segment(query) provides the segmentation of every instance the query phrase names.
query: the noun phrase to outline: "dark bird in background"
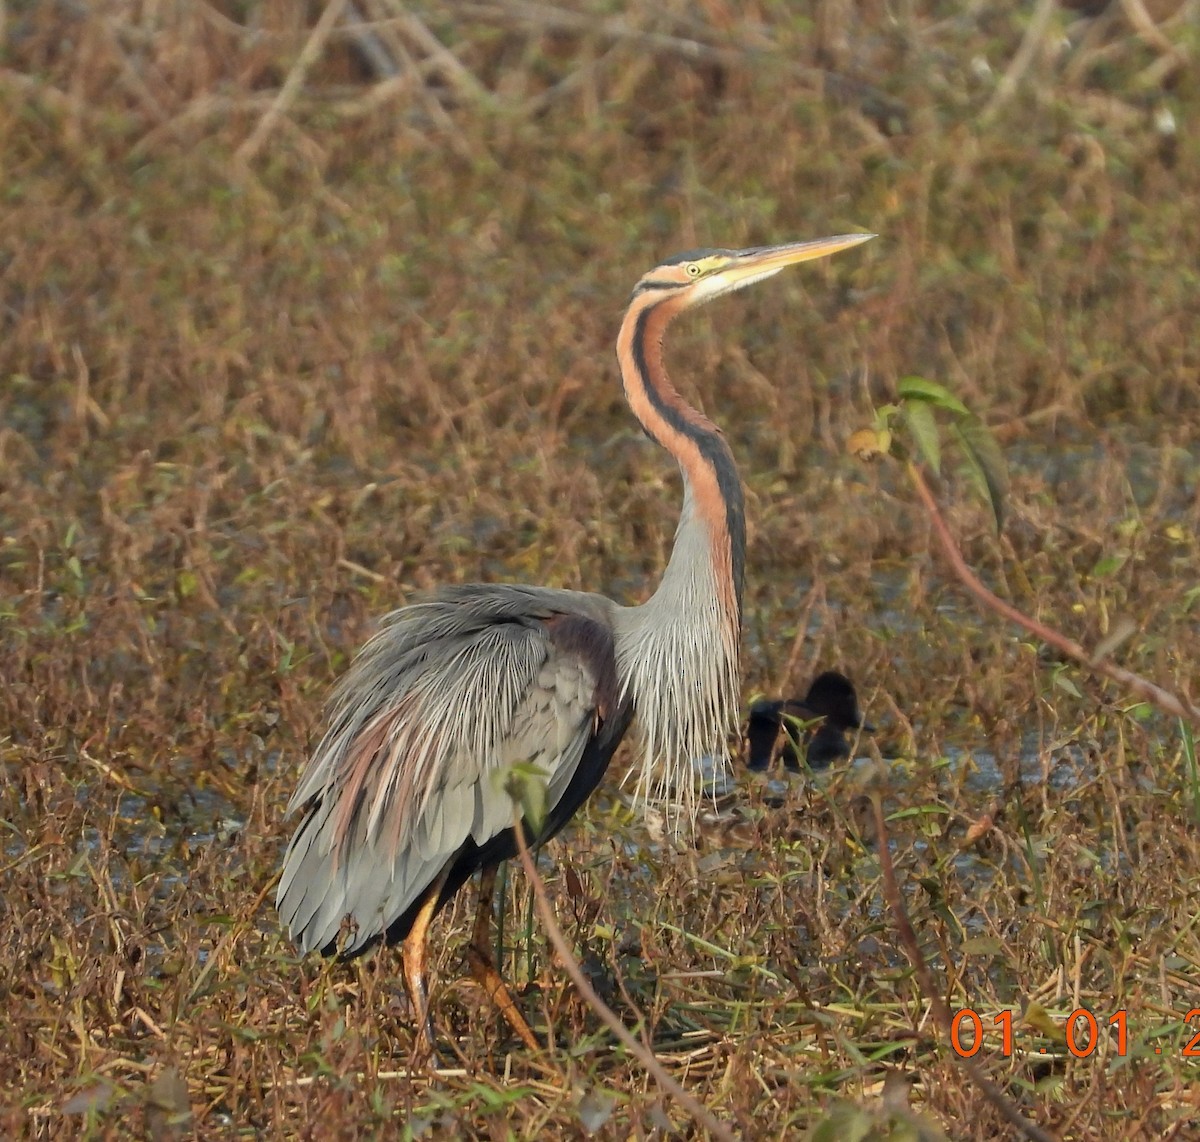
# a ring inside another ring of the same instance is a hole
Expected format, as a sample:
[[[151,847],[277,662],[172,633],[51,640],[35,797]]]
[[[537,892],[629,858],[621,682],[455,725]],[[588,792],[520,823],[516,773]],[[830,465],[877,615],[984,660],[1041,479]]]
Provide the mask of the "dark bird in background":
[[[540,1045],[491,960],[488,939],[496,869],[517,852],[513,799],[505,785],[514,766],[532,764],[545,775],[546,812],[521,824],[527,841],[541,845],[560,831],[599,783],[635,715],[641,735],[639,794],[663,793],[676,820],[696,817],[692,758],[721,752],[736,718],[745,532],[743,489],[729,448],[717,425],[686,403],[666,374],[663,344],[668,323],[689,308],[777,274],[782,268],[856,246],[870,235],[847,236],[743,250],[703,250],[675,256],[644,275],[635,287],[618,336],[617,353],[627,403],[645,431],[677,461],[683,477],[683,503],[672,552],[657,590],[641,605],[624,606],[598,594],[531,586],[484,584],[445,587],[426,600],[393,612],[357,657],[335,692],[328,730],[308,763],[290,805],[301,817],[285,858],[276,898],[280,917],[302,949],[354,956],[380,940],[403,943],[405,981],[428,1048],[433,1046],[428,1017],[426,966],[431,921],[477,870],[481,873],[479,904],[468,958],[473,974],[531,1050]]]
[[[820,674],[813,682],[803,699],[761,700],[751,705],[747,730],[748,748],[748,768],[756,773],[767,770],[776,757],[782,757],[785,768],[793,773],[802,771],[797,746],[805,743],[807,764],[813,770],[826,768],[834,762],[851,757],[851,747],[848,732],[873,729],[862,717],[855,688],[848,678],[834,670]]]

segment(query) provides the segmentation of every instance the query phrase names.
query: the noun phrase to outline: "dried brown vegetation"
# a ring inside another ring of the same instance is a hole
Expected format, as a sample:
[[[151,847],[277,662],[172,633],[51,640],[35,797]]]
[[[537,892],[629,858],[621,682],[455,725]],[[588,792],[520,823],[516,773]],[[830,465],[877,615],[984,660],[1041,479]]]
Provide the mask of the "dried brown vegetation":
[[[902,476],[858,464],[841,445],[905,373],[940,378],[998,430],[1013,469],[1005,537],[951,477],[942,489],[951,525],[983,579],[1028,612],[1095,646],[1127,615],[1139,632],[1114,652],[1124,665],[1196,699],[1200,667],[1200,351],[1196,336],[1200,158],[1196,2],[1083,6],[909,3],[763,0],[745,4],[349,3],[13,3],[0,27],[0,323],[0,982],[10,1046],[0,1061],[0,1133],[7,1137],[305,1136],[648,1137],[689,1129],[578,1000],[541,938],[518,876],[507,910],[508,972],[556,1049],[536,1062],[511,1048],[471,987],[455,982],[467,907],[440,920],[438,1016],[462,1068],[438,1081],[406,1074],[411,1038],[394,957],[337,965],[299,959],[279,932],[268,894],[288,828],[281,815],[329,686],[378,615],[437,582],[513,578],[641,597],[665,561],[679,490],[622,408],[611,344],[628,287],[659,255],[694,245],[747,245],[866,228],[882,235],[858,256],[818,264],[688,321],[672,341],[674,372],[727,429],[751,490],[746,690],[798,690],[816,668],[841,665],[858,681],[888,762],[880,775],[845,769],[774,806],[747,784],[736,829],[709,827],[694,851],[664,851],[611,785],[542,862],[563,925],[600,989],[696,1098],[746,1138],[874,1125],[880,1136],[937,1121],[956,1138],[994,1138],[1003,1128],[932,1023],[884,902],[864,786],[883,789],[896,871],[915,932],[950,1008],[976,1008],[989,1034],[977,1060],[1026,1115],[1065,1138],[1195,1137],[1200,1115],[1183,1017],[1200,1003],[1200,784],[1190,732],[977,613],[937,559],[923,515]],[[1078,1006],[1096,1013],[1102,1045],[1078,1060],[1063,1046],[1062,1017]],[[991,1016],[1013,1009],[1017,1044],[1005,1058]],[[1125,1058],[1105,1023],[1127,1011]]]

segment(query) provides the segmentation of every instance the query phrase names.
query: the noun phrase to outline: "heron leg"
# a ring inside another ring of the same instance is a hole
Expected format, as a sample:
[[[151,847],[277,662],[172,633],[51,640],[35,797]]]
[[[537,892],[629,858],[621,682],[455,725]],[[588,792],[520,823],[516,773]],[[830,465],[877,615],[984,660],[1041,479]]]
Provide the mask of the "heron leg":
[[[478,904],[471,943],[467,953],[468,963],[473,976],[483,989],[486,996],[496,1006],[515,1032],[531,1051],[541,1051],[541,1044],[517,1006],[503,979],[494,965],[490,951],[491,918],[498,865],[492,865],[481,869]]]
[[[431,885],[407,935],[402,943],[404,981],[418,1026],[418,1039],[427,1054],[436,1055],[427,988],[427,959],[429,926],[437,909],[442,889],[450,870],[448,866]]]

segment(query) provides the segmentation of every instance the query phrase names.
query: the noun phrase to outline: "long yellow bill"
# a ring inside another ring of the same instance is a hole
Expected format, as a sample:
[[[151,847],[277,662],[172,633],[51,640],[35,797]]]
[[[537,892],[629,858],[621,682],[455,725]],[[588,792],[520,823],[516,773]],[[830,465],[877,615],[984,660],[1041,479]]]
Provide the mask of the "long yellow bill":
[[[843,235],[771,246],[746,249],[737,253],[734,265],[738,271],[759,272],[766,270],[773,272],[792,264],[821,258],[861,244],[877,236],[868,233]]]
[[[877,236],[873,234],[850,234],[772,246],[752,248],[729,253],[723,263],[713,266],[707,281],[698,282],[697,300],[705,300],[754,283],[776,274],[786,266],[827,256],[863,243]]]

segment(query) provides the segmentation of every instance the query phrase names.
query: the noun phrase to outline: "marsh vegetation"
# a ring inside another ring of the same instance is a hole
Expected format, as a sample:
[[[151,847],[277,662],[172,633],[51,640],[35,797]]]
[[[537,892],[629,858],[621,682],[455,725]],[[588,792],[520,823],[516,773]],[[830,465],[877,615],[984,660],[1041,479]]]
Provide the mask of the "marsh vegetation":
[[[695,1097],[747,1139],[872,1127],[884,1138],[920,1128],[986,1140],[1005,1130],[934,1023],[884,897],[870,795],[881,796],[898,884],[919,945],[950,1008],[977,1011],[987,1035],[976,1060],[1026,1116],[1063,1138],[1192,1137],[1200,1124],[1186,1015],[1200,1005],[1200,790],[1195,731],[978,609],[948,571],[903,469],[859,460],[845,445],[911,374],[938,380],[988,423],[1005,451],[1011,478],[1003,533],[949,462],[935,490],[965,556],[997,593],[1091,648],[1132,620],[1113,658],[1169,688],[1200,697],[1200,349],[1196,334],[1200,159],[1195,0],[1133,5],[874,3],[447,3],[6,4],[0,83],[0,823],[0,970],[8,1048],[0,1059],[0,1133],[7,1137],[670,1137],[693,1128],[605,1033],[550,954],[519,873],[509,878],[505,971],[553,1051],[530,1060],[459,972],[470,894],[438,921],[436,1013],[456,1065],[439,1079],[408,1068],[413,1032],[393,954],[340,964],[299,957],[280,932],[269,894],[290,826],[282,815],[333,682],[380,615],[438,583],[514,579],[643,599],[663,567],[678,509],[676,475],[627,416],[612,345],[630,285],[665,253],[872,230],[878,241],[681,322],[669,348],[674,376],[730,437],[751,501],[743,697],[797,695],[821,669],[845,670],[876,728],[855,762],[777,792],[740,770],[736,828],[704,827],[693,844],[666,842],[618,786],[629,757],[540,863],[561,924],[599,991]],[[1098,1021],[1095,1050],[1073,1055],[1064,1025],[1082,1007]],[[1013,1011],[1011,1051],[993,1018]]]

